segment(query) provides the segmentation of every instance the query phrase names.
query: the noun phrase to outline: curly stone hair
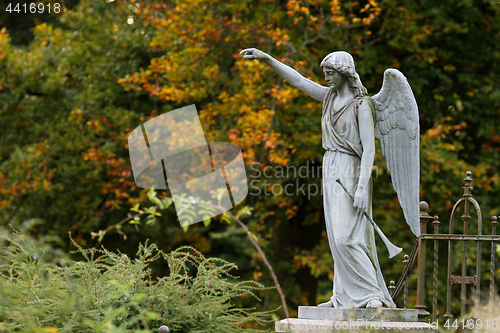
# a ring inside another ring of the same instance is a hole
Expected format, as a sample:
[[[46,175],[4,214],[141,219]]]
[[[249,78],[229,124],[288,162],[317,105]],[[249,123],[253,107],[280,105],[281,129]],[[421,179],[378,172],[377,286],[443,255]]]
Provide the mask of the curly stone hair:
[[[349,53],[342,51],[337,51],[329,54],[323,59],[320,65],[323,69],[328,68],[334,69],[346,78],[348,84],[356,97],[363,97],[367,94],[367,90],[362,84],[359,76],[355,70],[355,66],[354,61],[352,57]]]

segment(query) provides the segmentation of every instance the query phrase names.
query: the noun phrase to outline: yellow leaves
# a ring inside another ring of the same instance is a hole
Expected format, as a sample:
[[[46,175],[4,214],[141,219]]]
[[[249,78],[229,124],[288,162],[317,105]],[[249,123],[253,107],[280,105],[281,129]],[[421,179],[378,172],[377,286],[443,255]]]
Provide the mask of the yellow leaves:
[[[0,30],[0,41],[4,41],[2,40],[7,39],[9,38],[9,35],[7,31],[6,27],[5,27]]]
[[[296,25],[304,18],[300,17],[296,17],[295,19],[294,17],[294,23],[293,21],[294,25]]]
[[[274,149],[270,149],[269,152],[269,158],[270,162],[276,165],[286,166],[288,163],[290,157],[287,151],[283,150]]]
[[[300,12],[302,12],[306,14],[306,15],[310,15],[310,11],[309,8],[305,7],[300,7]]]
[[[262,278],[262,272],[254,272],[253,275],[253,279],[256,281],[258,281],[261,276]]]
[[[366,4],[359,12],[359,13],[363,13],[367,11],[370,7],[370,3]]]
[[[188,46],[183,49],[176,52],[172,51],[169,55],[161,58],[156,58],[152,60],[147,70],[127,76],[118,81],[128,89],[142,88],[153,96],[169,101],[184,102],[203,99],[208,95],[210,90],[216,85],[220,75],[220,70],[216,62],[208,58],[210,52],[210,48],[198,45],[194,46]]]
[[[340,12],[341,10],[341,8],[339,4],[338,5],[338,0],[333,0],[329,3],[332,14],[334,14],[334,15]]]
[[[430,129],[425,133],[421,136],[421,142],[422,146],[433,145],[440,149],[441,151],[452,152],[462,149],[462,146],[454,138],[460,135],[459,129],[460,130],[466,127],[466,122],[461,122],[457,124],[448,123],[454,121],[453,117],[448,116],[442,118],[440,123],[435,124],[433,128]]]
[[[376,1],[370,1],[359,9],[359,2],[340,3],[337,1],[330,1],[330,8],[333,15],[330,20],[338,24],[336,26],[347,26],[352,28],[352,25],[361,25],[368,26],[381,14],[381,9]],[[358,33],[358,37],[354,36],[359,45],[361,42],[361,38]],[[368,30],[363,33],[370,36],[372,32]],[[358,8],[356,14],[356,8]]]
[[[96,119],[92,119],[94,120],[90,120],[86,123],[90,128],[90,129],[96,133],[99,133],[103,131],[103,125],[101,121]]]
[[[422,27],[423,32],[427,35],[431,35],[433,31],[433,29],[428,27],[427,25],[426,25]]]
[[[267,65],[259,61],[249,61],[245,59],[241,59],[237,61],[236,66],[239,75],[243,81],[246,91],[253,89],[255,87],[260,86],[264,79],[264,74],[268,69]]]
[[[294,26],[305,17],[307,23],[318,23],[324,18],[324,14],[320,13],[318,17],[311,14],[311,9],[307,6],[315,6],[315,11],[317,11],[319,7],[318,1],[312,3],[307,1],[299,0],[289,0],[287,4],[287,12],[288,16],[293,17],[295,16],[294,21]],[[320,29],[321,24],[318,24],[315,28],[309,27],[310,30],[316,30]]]
[[[269,140],[265,141],[265,147],[268,148],[275,148],[276,146],[276,142],[274,141]]]
[[[382,10],[381,9],[376,1],[370,0],[368,4],[367,4],[361,9],[359,11],[360,14],[366,12],[370,12],[370,19],[372,19],[376,16],[374,15],[378,13]]]
[[[272,32],[271,33],[271,38],[276,41],[276,44],[277,46],[284,45],[286,40],[287,41],[291,39],[290,38],[286,32],[279,28],[277,28]]]
[[[209,80],[216,80],[218,77],[220,73],[220,69],[218,65],[216,64],[212,65],[214,66],[209,66],[204,69],[202,73],[203,76]]]
[[[83,158],[85,161],[92,160],[99,160],[101,156],[101,152],[96,149],[92,148],[87,151],[88,152],[83,153]]]
[[[357,43],[359,45],[361,45],[362,41],[362,36],[358,35],[360,34],[355,34],[354,33],[353,38]]]
[[[293,16],[296,14],[294,13],[300,10],[300,5],[298,0],[289,0],[287,4],[287,10],[288,8],[287,14],[292,17]]]
[[[228,102],[230,98],[230,97],[227,92],[228,91],[224,90],[219,94],[218,98],[224,103]]]
[[[333,22],[342,23],[347,23],[345,16],[333,16],[331,19]]]
[[[362,23],[366,25],[370,25],[372,22],[375,16],[372,14],[371,13],[367,19],[366,17],[362,19]]]
[[[277,99],[276,105],[282,105],[287,104],[293,100],[293,99],[298,97],[301,93],[298,89],[293,87],[289,85],[282,85],[284,86],[277,87],[273,87],[271,90],[271,96]]]
[[[75,108],[70,112],[70,116],[68,117],[68,121],[70,122],[74,122],[81,123],[83,120],[83,116],[82,118],[83,111],[79,108]]]
[[[456,71],[456,67],[452,65],[448,64],[444,66],[443,65],[443,69],[448,72],[451,72]]]

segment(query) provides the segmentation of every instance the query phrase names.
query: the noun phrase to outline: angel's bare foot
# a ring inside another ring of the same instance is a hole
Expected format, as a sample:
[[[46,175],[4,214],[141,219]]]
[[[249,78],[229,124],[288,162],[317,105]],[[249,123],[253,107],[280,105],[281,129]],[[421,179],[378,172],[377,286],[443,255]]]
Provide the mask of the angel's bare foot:
[[[334,307],[333,304],[333,303],[330,299],[330,301],[323,303],[319,304],[318,307]]]
[[[376,299],[369,301],[366,306],[366,308],[378,308],[383,306],[381,305],[383,305],[381,301],[377,299]]]

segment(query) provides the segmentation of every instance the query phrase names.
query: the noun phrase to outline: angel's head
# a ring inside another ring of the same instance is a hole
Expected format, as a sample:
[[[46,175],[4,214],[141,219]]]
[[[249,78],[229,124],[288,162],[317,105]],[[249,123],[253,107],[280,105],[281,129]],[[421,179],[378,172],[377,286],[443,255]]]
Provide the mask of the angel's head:
[[[362,97],[367,94],[367,90],[362,84],[358,74],[356,73],[355,68],[354,61],[352,57],[349,53],[342,51],[336,51],[338,52],[333,52],[326,56],[322,61],[320,65],[324,71],[326,76],[328,75],[327,73],[333,70],[343,76],[347,82],[347,83],[353,92],[357,97]]]

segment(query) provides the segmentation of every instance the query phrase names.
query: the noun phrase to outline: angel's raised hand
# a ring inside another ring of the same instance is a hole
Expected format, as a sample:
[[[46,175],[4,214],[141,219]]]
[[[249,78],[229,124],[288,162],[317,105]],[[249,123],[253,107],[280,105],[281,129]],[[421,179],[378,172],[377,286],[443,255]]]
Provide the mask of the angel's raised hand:
[[[269,55],[255,48],[248,48],[243,50],[238,54],[243,54],[243,57],[246,59],[266,59],[270,57]]]

